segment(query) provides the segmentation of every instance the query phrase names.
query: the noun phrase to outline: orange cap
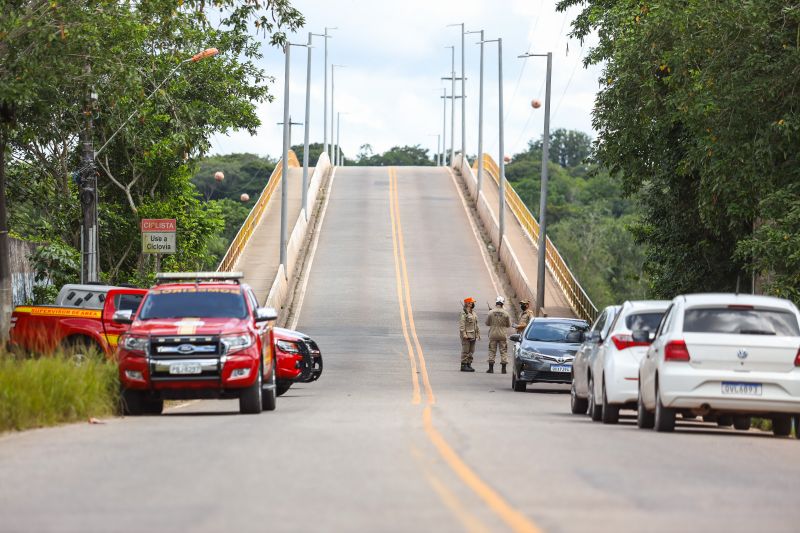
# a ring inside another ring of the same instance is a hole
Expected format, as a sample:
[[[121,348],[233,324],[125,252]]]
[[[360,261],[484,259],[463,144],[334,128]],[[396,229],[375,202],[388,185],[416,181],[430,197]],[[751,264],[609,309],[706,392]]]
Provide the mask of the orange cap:
[[[467,297],[464,301],[465,304],[473,303],[476,301],[471,297]]]

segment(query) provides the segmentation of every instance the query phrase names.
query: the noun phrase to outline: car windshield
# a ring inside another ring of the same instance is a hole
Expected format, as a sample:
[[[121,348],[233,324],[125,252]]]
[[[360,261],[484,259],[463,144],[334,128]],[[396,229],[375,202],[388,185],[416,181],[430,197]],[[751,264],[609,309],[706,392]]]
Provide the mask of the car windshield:
[[[632,331],[642,330],[651,331],[656,331],[664,314],[664,310],[659,312],[636,313],[628,315],[625,319],[625,324],[628,329]]]
[[[152,290],[144,302],[138,318],[143,320],[152,319],[193,317],[202,318],[245,318],[247,314],[247,309],[244,297],[239,289],[209,289],[182,288],[178,289]]]
[[[796,316],[788,311],[772,309],[762,309],[731,307],[723,308],[696,308],[686,310],[684,318],[684,332],[694,332],[736,334],[751,334],[789,336],[800,336],[800,328]]]
[[[115,299],[115,308],[118,310],[129,310],[135,313],[139,306],[143,298],[143,294],[118,294]]]
[[[573,338],[568,339],[567,336],[571,333],[588,330],[588,324],[570,322],[534,321],[526,334],[526,339],[531,341],[561,343],[577,343],[581,340]]]

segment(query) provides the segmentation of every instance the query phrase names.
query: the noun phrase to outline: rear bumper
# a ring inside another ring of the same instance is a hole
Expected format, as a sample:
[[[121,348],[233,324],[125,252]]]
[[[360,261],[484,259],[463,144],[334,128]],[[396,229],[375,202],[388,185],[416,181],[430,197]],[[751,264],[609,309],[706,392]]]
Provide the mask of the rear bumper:
[[[659,392],[664,405],[671,408],[702,409],[756,414],[771,413],[800,413],[800,368],[784,373],[760,372],[740,372],[709,370],[699,370],[684,364],[670,364],[663,365],[659,374]],[[722,393],[722,382],[761,384],[761,395],[736,396]]]
[[[620,357],[616,360],[610,362],[604,372],[608,402],[612,404],[625,404],[636,403],[638,399],[638,393],[639,381],[638,377],[639,367],[634,361],[627,361]]]

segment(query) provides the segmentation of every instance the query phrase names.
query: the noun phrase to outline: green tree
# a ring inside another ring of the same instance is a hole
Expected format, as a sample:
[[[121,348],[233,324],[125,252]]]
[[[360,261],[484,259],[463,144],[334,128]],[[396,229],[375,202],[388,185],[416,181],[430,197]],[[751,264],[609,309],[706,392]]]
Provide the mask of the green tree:
[[[800,180],[797,148],[800,138],[800,99],[792,73],[800,68],[800,43],[797,32],[800,22],[800,6],[780,0],[707,2],[701,1],[608,2],[604,0],[561,0],[559,10],[579,4],[583,9],[573,23],[573,35],[582,39],[595,32],[600,36],[598,45],[589,52],[586,62],[605,65],[594,113],[594,125],[598,133],[596,158],[613,172],[621,176],[627,193],[637,193],[642,205],[642,222],[635,227],[638,238],[646,245],[647,265],[656,295],[664,296],[693,291],[748,289],[753,272],[766,291],[798,298],[797,261],[799,247],[786,231],[796,227],[796,185]]]
[[[270,100],[269,78],[256,64],[261,52],[254,28],[275,45],[285,42],[284,30],[295,31],[304,21],[287,0],[224,0],[214,3],[215,10],[209,19],[204,1],[159,0],[130,4],[110,1],[72,2],[19,1],[3,3],[0,25],[0,106],[6,119],[0,126],[0,145],[11,143],[15,159],[8,174],[21,180],[10,187],[21,191],[28,182],[37,193],[13,197],[12,217],[29,236],[58,240],[76,247],[79,242],[76,189],[72,175],[77,166],[78,136],[83,126],[86,96],[91,89],[100,96],[93,108],[96,147],[104,144],[132,113],[136,113],[98,158],[100,209],[101,268],[108,280],[143,279],[152,267],[151,259],[138,253],[138,220],[144,216],[173,216],[178,219],[180,253],[163,261],[166,268],[197,268],[206,262],[210,240],[223,228],[222,212],[218,205],[201,203],[190,181],[196,161],[208,148],[211,135],[237,129],[255,130],[259,122],[254,110],[257,103]],[[213,46],[221,51],[216,58],[185,65],[177,76],[171,77],[151,99],[144,99],[180,62],[198,51]],[[0,163],[0,188],[4,183],[6,165]]]
[[[397,146],[393,147],[381,154],[373,154],[371,145],[362,145],[356,165],[365,166],[433,166],[436,162],[428,155],[428,150],[420,147],[420,145],[410,146]]]

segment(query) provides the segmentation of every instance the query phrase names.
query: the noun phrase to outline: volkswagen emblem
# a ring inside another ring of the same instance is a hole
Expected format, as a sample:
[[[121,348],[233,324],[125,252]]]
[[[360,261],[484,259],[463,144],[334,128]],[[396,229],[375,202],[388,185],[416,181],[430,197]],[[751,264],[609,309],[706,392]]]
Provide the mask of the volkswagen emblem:
[[[746,349],[742,348],[743,349],[739,349],[737,353],[737,357],[742,360],[746,359],[748,356],[749,355]]]
[[[194,353],[195,349],[194,345],[190,344],[182,344],[177,347],[177,351],[182,354],[189,354]]]

